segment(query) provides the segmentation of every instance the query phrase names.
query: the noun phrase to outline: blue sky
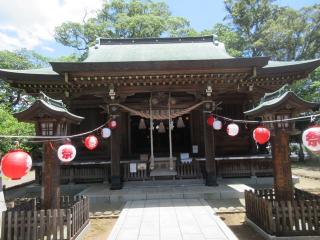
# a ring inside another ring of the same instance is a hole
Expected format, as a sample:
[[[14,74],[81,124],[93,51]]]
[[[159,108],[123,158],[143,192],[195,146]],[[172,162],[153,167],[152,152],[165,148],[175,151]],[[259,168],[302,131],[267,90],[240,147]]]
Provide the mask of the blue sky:
[[[24,0],[0,0],[0,50],[6,49],[11,50],[22,48],[33,49],[47,56],[54,57],[70,54],[75,51],[71,48],[67,47],[55,42],[53,37],[54,27],[65,21],[73,21],[80,22],[84,16],[85,8],[89,15],[93,15],[95,10],[100,8],[104,0],[28,0],[28,4],[23,4]],[[223,0],[164,0],[168,5],[173,15],[185,17],[190,21],[192,27],[199,31],[207,28],[211,28],[215,23],[222,22],[226,14]],[[320,2],[320,0],[277,0],[276,3],[282,6],[289,6],[298,9],[305,6],[309,6]]]

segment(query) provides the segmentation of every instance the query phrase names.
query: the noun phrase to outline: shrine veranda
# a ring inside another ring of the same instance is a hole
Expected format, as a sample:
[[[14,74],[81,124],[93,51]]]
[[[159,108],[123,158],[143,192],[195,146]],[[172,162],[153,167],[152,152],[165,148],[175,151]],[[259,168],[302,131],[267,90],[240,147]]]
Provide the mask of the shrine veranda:
[[[67,165],[61,165],[60,182],[87,182],[110,181],[112,190],[121,188],[123,181],[184,178],[204,178],[206,185],[216,185],[217,177],[273,176],[272,156],[266,146],[256,144],[252,137],[253,125],[239,124],[240,130],[238,136],[230,137],[225,130],[227,122],[223,122],[222,130],[216,131],[206,123],[211,112],[234,119],[248,119],[243,113],[258,105],[260,99],[267,93],[273,92],[285,85],[304,78],[320,65],[320,60],[281,62],[273,61],[268,57],[234,58],[227,53],[223,43],[216,41],[211,35],[203,37],[132,39],[114,39],[98,38],[95,46],[91,47],[87,58],[82,62],[51,62],[49,68],[28,70],[0,70],[0,77],[9,83],[12,87],[25,90],[27,94],[37,96],[41,92],[54,99],[61,99],[69,112],[84,118],[79,125],[68,125],[65,132],[70,135],[91,130],[103,124],[111,117],[117,122],[117,127],[112,130],[111,138],[103,139],[100,132],[95,133],[99,140],[99,146],[91,151],[84,147],[82,138],[71,139],[77,150],[77,158]],[[41,182],[42,160],[41,156],[33,156],[33,166],[36,170],[37,181]],[[173,123],[173,129],[169,129],[170,119]]]

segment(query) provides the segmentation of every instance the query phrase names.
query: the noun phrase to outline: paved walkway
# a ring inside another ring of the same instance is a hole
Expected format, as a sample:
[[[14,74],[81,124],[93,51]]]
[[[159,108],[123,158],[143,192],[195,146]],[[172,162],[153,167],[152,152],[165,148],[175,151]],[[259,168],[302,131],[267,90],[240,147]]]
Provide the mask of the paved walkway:
[[[237,239],[236,237],[223,221],[219,218],[205,200],[201,199],[161,199],[157,200],[149,200],[131,201],[127,202],[108,239],[109,240],[211,240],[233,240]]]

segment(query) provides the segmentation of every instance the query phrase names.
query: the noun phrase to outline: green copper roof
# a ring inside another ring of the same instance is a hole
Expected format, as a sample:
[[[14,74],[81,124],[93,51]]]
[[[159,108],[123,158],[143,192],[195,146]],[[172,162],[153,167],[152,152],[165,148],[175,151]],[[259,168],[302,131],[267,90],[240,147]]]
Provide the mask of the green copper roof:
[[[159,38],[137,39],[106,39],[102,38],[98,40],[98,44],[95,46],[90,48],[88,56],[84,62],[130,62],[153,61],[163,61],[186,60],[204,60],[225,59],[232,58],[226,51],[223,43],[215,41],[213,36],[207,36],[205,37],[172,38]]]
[[[315,108],[320,106],[320,104],[303,100],[303,99],[298,96],[292,91],[290,89],[288,85],[289,84],[287,84],[282,87],[276,91],[271,93],[267,93],[262,97],[258,106],[252,109],[245,112],[243,113],[246,115],[256,115],[256,116],[273,109],[276,107],[280,106],[282,104],[286,104],[286,101],[289,100],[293,101],[296,103],[307,110]]]
[[[32,74],[49,75],[57,75],[59,74],[52,70],[52,67],[49,67],[47,68],[32,69],[20,70],[3,69],[0,69],[0,71],[4,72],[13,73],[28,74]]]
[[[262,68],[266,68],[281,67],[287,66],[290,66],[302,64],[317,62],[320,60],[318,59],[312,59],[314,60],[297,61],[269,61],[267,65]]]
[[[21,121],[33,122],[36,118],[37,120],[37,115],[44,115],[47,111],[50,116],[54,118],[57,117],[62,117],[71,122],[76,123],[80,123],[84,118],[80,116],[70,113],[67,109],[65,104],[60,100],[53,99],[49,97],[42,92],[40,92],[40,96],[35,100],[29,108],[23,111],[14,114],[15,117]]]

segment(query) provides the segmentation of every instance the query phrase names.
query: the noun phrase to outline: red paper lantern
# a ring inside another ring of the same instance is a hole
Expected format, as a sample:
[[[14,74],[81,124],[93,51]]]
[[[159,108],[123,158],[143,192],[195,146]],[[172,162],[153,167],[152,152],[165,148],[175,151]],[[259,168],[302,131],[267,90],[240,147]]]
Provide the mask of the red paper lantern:
[[[207,124],[212,127],[215,120],[213,116],[214,115],[210,115],[207,119]]]
[[[319,154],[320,152],[320,126],[314,126],[305,130],[302,135],[302,139],[304,146],[312,152],[316,154]]]
[[[257,127],[253,132],[253,137],[256,142],[260,144],[264,144],[269,141],[270,137],[270,130],[264,127]]]
[[[111,129],[115,129],[117,126],[117,122],[115,120],[111,120],[110,122],[109,120],[108,127]]]
[[[86,137],[84,143],[85,147],[90,150],[91,150],[95,149],[98,145],[98,141],[97,137],[93,135],[90,135]]]
[[[58,149],[57,153],[58,157],[62,162],[67,163],[71,161],[75,158],[76,154],[76,148],[72,145],[70,143],[66,143],[68,144],[61,145]]]
[[[20,149],[15,149],[17,150],[12,150],[8,152],[8,153],[4,155],[1,161],[1,170],[3,174],[7,177],[12,179],[13,180],[17,180],[26,175],[30,170],[32,166],[32,160],[29,154]]]

